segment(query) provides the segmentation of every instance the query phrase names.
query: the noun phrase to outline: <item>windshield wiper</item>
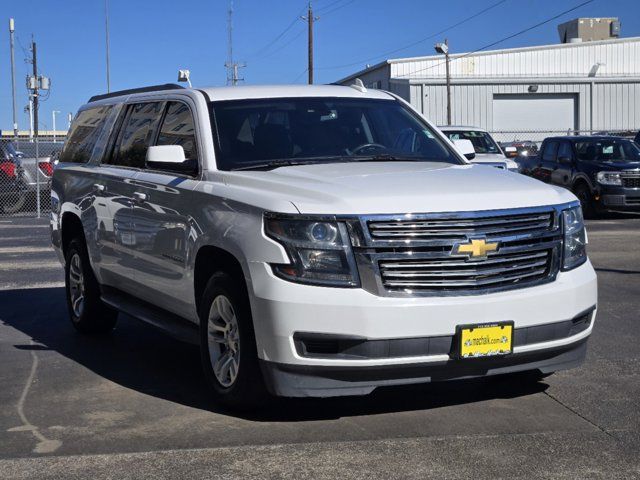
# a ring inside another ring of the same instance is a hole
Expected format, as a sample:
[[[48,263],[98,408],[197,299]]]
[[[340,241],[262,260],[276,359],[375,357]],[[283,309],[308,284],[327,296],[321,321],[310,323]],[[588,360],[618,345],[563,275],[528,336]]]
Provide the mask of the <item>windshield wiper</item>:
[[[426,161],[426,159],[421,157],[399,156],[391,154],[379,154],[377,155],[348,157],[349,161],[362,162],[375,162],[398,161],[419,162]]]
[[[285,159],[259,163],[255,163],[243,166],[237,167],[231,169],[232,171],[255,170],[269,170],[281,167],[288,166],[304,165],[322,163],[324,163],[318,160],[283,160]]]

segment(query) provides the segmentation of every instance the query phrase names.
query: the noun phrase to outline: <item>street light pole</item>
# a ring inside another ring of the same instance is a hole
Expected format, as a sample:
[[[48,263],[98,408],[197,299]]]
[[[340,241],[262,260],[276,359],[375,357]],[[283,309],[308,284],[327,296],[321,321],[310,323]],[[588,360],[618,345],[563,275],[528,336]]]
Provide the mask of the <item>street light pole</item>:
[[[445,52],[446,74],[447,103],[447,125],[451,125],[451,92],[450,69],[450,64],[448,44],[448,39],[445,39],[446,50]]]
[[[108,1],[109,0],[105,0],[104,4],[105,14],[105,31],[106,53],[106,75],[107,89],[107,93],[110,93],[110,57],[109,24]]]
[[[10,17],[9,21],[10,43],[11,71],[12,93],[13,120],[14,140],[18,140],[18,128],[16,112],[16,96],[15,73],[14,44],[14,34],[15,28],[14,19]]]
[[[445,54],[446,74],[446,81],[447,103],[447,125],[451,125],[451,92],[450,69],[450,61],[449,54],[448,39],[445,39],[444,43],[439,43],[435,45],[435,49],[437,53]]]
[[[62,112],[54,110],[52,112],[52,119],[53,137],[53,141],[55,144],[56,140],[56,114]]]

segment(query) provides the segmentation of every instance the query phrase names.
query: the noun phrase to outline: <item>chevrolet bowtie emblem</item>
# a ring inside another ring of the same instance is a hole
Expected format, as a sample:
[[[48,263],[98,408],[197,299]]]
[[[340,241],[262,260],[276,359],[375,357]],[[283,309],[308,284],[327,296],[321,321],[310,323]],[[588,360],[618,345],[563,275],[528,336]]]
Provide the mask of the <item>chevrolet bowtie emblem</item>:
[[[464,254],[468,255],[469,259],[477,260],[486,258],[488,253],[497,251],[499,246],[499,242],[488,243],[483,239],[473,239],[468,243],[460,244],[456,244],[451,252],[454,254]]]

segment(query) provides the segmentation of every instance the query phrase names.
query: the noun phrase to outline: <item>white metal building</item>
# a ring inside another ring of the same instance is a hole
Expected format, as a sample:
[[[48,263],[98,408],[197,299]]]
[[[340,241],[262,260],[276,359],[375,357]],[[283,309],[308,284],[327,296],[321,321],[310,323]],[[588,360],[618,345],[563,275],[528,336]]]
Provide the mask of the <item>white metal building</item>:
[[[640,130],[640,37],[631,38],[508,49],[467,54],[451,54],[450,68],[451,72],[452,124],[475,125],[496,133],[497,140],[536,139],[570,130],[593,131]],[[384,89],[398,94],[439,125],[446,124],[446,81],[444,55],[387,60],[336,82],[347,85],[359,77],[367,87]]]

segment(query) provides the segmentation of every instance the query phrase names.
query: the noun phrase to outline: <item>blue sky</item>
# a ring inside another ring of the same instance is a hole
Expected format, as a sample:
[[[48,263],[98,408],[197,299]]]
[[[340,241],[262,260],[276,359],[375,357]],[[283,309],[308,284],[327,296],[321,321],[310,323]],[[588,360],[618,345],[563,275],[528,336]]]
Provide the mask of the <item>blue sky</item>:
[[[21,129],[28,129],[28,116],[21,111],[28,102],[24,79],[31,67],[24,60],[33,33],[38,46],[39,70],[53,80],[50,98],[41,105],[41,129],[51,128],[51,110],[59,110],[58,127],[64,126],[67,113],[73,112],[92,95],[105,92],[104,0],[27,1],[7,0],[2,9],[0,44],[0,130],[11,130],[11,95],[8,26],[9,17],[15,17],[18,42],[16,47],[18,120]],[[109,0],[111,47],[111,90],[176,81],[178,68],[190,68],[194,86],[223,85],[226,79],[224,67],[227,51],[227,0]],[[432,54],[436,39],[429,39],[388,56],[380,54],[417,42],[494,4],[499,0],[316,0],[313,5],[320,19],[315,25],[316,83],[329,83],[386,58]],[[295,20],[305,9],[305,0],[235,0],[234,29],[234,57],[248,65],[242,72],[247,84],[306,82],[306,28],[304,22]],[[579,4],[582,0],[504,0],[501,4],[470,21],[446,32],[452,52],[470,51],[514,33]],[[558,43],[557,24],[575,17],[618,16],[622,24],[622,37],[640,36],[640,0],[596,0],[556,21],[495,46],[501,48]]]

